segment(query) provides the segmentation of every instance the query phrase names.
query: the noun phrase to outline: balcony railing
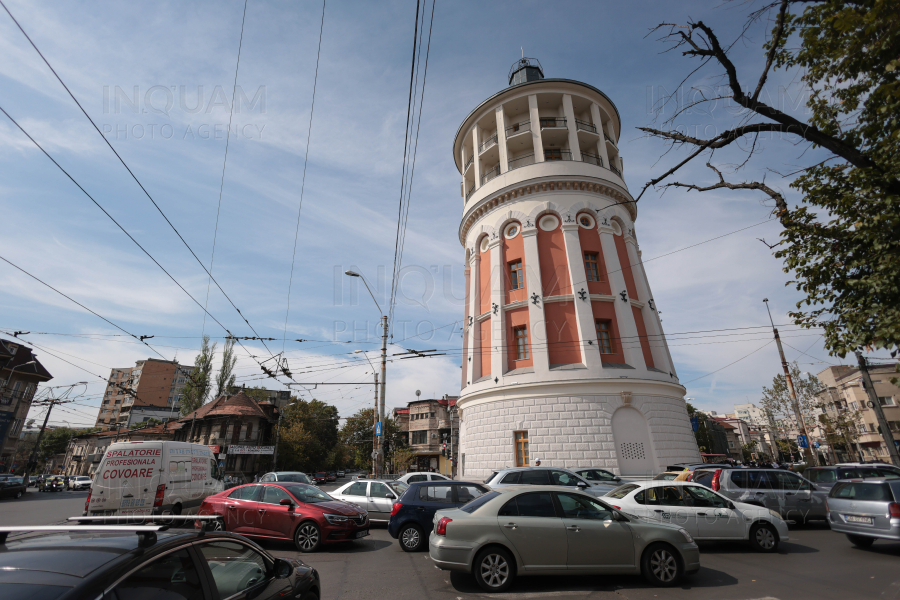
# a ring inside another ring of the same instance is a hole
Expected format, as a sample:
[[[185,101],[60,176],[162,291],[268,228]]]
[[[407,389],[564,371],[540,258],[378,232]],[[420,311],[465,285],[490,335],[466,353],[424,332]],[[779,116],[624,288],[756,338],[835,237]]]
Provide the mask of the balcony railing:
[[[620,178],[622,178],[622,174],[620,170],[616,167],[612,165],[611,164],[610,168],[613,172],[617,174]]]
[[[500,174],[499,165],[497,165],[482,175],[481,181],[482,186],[489,181],[496,177]]]
[[[497,144],[498,139],[497,134],[494,134],[483,143],[479,148],[479,153],[482,153],[492,146]]]
[[[474,156],[471,156],[467,161],[464,166],[463,172],[464,171],[465,172],[468,168],[469,166],[473,164],[474,160]]]
[[[615,146],[616,144],[614,140],[607,134],[604,131],[604,136],[605,140],[610,142],[611,143]]]
[[[563,128],[567,127],[567,121],[565,118],[553,117],[549,117],[545,118],[539,118],[541,129],[548,128]]]
[[[533,154],[528,154],[512,159],[508,161],[509,170],[511,170],[522,167],[534,164],[535,163],[535,159]]]
[[[513,125],[506,128],[506,137],[508,138],[531,130],[530,121],[525,121]]]
[[[577,130],[582,130],[587,131],[593,133],[598,133],[596,126],[591,123],[583,121],[576,119],[575,121]]]
[[[473,185],[466,192],[466,193],[465,197],[467,201],[469,198],[475,190],[476,188],[475,184],[473,182]]]
[[[602,157],[583,152],[582,153],[582,161],[588,163],[598,166],[602,167],[604,166]]]
[[[573,157],[572,152],[568,150],[544,149],[545,161],[572,161]]]

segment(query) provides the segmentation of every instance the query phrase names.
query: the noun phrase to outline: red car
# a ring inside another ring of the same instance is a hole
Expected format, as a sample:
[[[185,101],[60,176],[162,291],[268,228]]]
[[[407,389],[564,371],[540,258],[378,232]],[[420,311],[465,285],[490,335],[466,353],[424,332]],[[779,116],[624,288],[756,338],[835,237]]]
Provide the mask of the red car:
[[[367,536],[369,532],[368,514],[354,505],[335,499],[311,485],[290,482],[249,484],[240,486],[206,497],[199,510],[199,515],[220,515],[224,517],[224,527],[227,531],[254,538],[289,540],[294,542],[300,552],[314,552],[324,544],[351,541]]]
[[[327,483],[328,480],[326,472],[316,472],[314,475],[313,479],[315,483]]]

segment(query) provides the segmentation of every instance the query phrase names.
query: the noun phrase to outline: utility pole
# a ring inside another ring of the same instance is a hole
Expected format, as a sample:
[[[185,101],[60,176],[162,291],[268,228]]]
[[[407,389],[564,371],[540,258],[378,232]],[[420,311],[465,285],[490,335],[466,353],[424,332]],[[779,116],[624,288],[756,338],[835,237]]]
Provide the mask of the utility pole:
[[[818,460],[813,455],[810,448],[811,441],[807,431],[806,425],[800,411],[799,404],[787,362],[784,354],[782,345],[778,331],[774,324],[768,304],[767,298],[762,301],[766,304],[767,309],[773,329],[774,335],[788,388],[790,393],[793,411],[798,424],[798,428],[806,440],[808,446],[802,449],[806,458],[808,464],[818,464]]]
[[[372,445],[373,475],[377,476],[377,459],[378,455],[377,436],[378,410],[379,398],[378,373],[374,373],[375,387],[375,404],[373,412],[373,424]]]
[[[381,380],[380,401],[378,404],[378,421],[382,423],[382,435],[384,435],[385,402],[386,384],[386,356],[387,348],[388,326],[387,316],[382,314],[381,322],[383,331],[382,336],[381,361]],[[376,464],[379,463],[378,458],[376,458]]]
[[[896,466],[900,467],[900,453],[894,441],[890,428],[886,420],[881,406],[874,388],[868,369],[867,360],[858,349],[856,355],[864,386],[869,398],[869,405],[874,411],[880,427],[882,436],[888,447],[888,452],[892,462]]]

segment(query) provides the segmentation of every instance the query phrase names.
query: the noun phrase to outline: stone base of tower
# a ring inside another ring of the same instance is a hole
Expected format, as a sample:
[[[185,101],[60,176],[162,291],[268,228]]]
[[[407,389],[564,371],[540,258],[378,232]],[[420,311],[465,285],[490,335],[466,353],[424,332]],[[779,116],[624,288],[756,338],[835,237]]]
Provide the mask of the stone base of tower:
[[[531,466],[538,457],[543,465],[569,468],[591,466],[603,468],[625,476],[652,476],[665,469],[666,465],[682,462],[700,462],[700,454],[682,398],[654,395],[582,395],[490,400],[465,407],[460,425],[459,478],[481,481],[493,471],[516,466],[516,432],[526,432]]]

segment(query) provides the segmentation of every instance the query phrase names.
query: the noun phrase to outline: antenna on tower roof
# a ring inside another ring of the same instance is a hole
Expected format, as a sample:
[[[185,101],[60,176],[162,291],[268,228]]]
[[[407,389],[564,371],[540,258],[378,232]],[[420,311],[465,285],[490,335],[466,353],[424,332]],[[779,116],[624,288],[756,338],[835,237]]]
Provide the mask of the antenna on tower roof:
[[[520,47],[521,52],[522,56],[523,60],[524,58],[524,51],[523,47]]]

